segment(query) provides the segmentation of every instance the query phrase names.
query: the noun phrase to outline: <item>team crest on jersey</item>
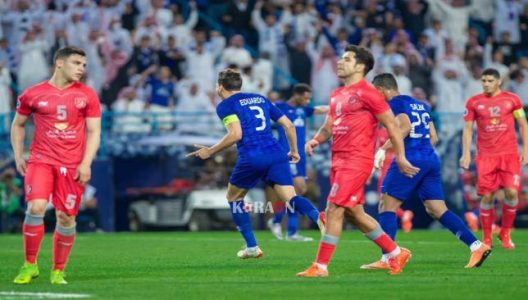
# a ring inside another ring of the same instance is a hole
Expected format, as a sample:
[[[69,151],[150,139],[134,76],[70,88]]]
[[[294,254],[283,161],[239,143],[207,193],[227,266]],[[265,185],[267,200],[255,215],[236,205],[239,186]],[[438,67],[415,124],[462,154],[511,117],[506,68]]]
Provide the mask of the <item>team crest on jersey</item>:
[[[353,95],[349,97],[347,102],[348,102],[349,105],[352,105],[358,102],[359,98],[360,97],[356,94]]]
[[[84,97],[78,97],[74,98],[74,103],[76,108],[78,109],[82,109],[86,107],[86,105],[87,99]]]

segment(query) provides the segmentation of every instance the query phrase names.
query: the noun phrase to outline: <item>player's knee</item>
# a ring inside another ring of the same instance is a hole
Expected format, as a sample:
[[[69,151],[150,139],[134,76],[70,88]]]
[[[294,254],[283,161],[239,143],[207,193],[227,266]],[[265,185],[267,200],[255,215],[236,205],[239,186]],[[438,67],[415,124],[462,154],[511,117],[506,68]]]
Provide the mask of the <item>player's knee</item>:
[[[297,195],[304,196],[306,194],[307,190],[307,186],[304,184],[305,185],[300,184],[295,186],[295,190]]]
[[[56,211],[57,222],[60,226],[65,227],[70,227],[74,225],[75,223],[75,216],[69,215],[64,212],[60,211]]]
[[[486,204],[491,204],[493,202],[494,198],[493,199],[493,194],[485,194],[487,195],[483,195],[481,199],[481,203]]]
[[[27,212],[32,215],[44,215],[46,211],[46,209],[47,203],[45,202],[34,201],[30,201],[28,205]]]
[[[512,200],[517,199],[518,195],[518,191],[514,189],[505,189],[505,201],[508,200]]]

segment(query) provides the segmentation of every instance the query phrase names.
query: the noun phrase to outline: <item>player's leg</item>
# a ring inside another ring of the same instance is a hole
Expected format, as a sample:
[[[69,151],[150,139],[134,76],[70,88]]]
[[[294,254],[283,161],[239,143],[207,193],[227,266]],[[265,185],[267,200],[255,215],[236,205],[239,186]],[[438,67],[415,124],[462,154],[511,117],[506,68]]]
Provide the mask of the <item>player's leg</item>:
[[[500,184],[498,174],[498,162],[497,158],[491,157],[482,158],[478,154],[476,158],[477,174],[477,192],[481,197],[479,213],[479,216],[483,233],[483,243],[484,243],[491,247],[492,245],[492,227],[495,219],[494,212],[495,214],[494,205],[494,192],[498,190]]]
[[[294,241],[310,241],[314,240],[310,237],[303,236],[298,233],[300,224],[299,216],[298,212],[290,210],[286,210],[288,216],[287,221],[287,240]],[[295,191],[297,195],[303,196],[306,192],[307,188],[306,181],[304,175],[302,176],[296,176],[293,178]]]
[[[400,273],[405,265],[411,257],[410,251],[404,248],[400,248],[381,227],[378,222],[364,211],[364,207],[361,202],[353,207],[347,207],[347,212],[348,218],[366,237],[372,241],[381,249],[384,254],[388,255],[389,258],[390,274],[395,275]]]
[[[505,198],[503,202],[502,213],[502,227],[498,237],[501,240],[503,248],[508,249],[514,249],[515,245],[511,240],[510,233],[516,216],[516,212],[518,204],[518,189],[520,185],[520,167],[519,158],[517,154],[513,155],[502,156],[501,167],[501,171],[499,175],[502,187],[504,185]]]
[[[280,240],[283,240],[282,227],[282,221],[285,214],[286,214],[283,202],[279,199],[277,197],[272,187],[266,185],[265,192],[267,201],[274,203],[274,209],[273,216],[267,221],[267,225],[270,230],[275,237]]]
[[[45,232],[44,223],[44,217],[48,200],[53,188],[53,174],[51,166],[40,164],[36,164],[28,163],[27,173],[25,177],[25,199],[27,203],[27,208],[22,230],[25,262],[18,275],[13,282],[17,284],[25,284],[30,283],[31,279],[39,276],[39,272],[37,264],[37,259],[41,243]]]
[[[342,230],[345,207],[339,205],[330,201],[329,200],[326,212],[326,229],[324,234],[321,239],[315,261],[309,268],[302,272],[297,273],[297,276],[304,277],[324,277],[328,276],[328,271],[327,267],[331,259],[342,232]]]
[[[507,188],[505,190],[505,198],[503,202],[502,213],[502,220],[501,229],[499,235],[499,239],[501,240],[503,248],[511,250],[515,248],[515,244],[512,241],[510,236],[514,221],[516,216],[516,212],[518,204],[518,193],[517,189]]]
[[[55,184],[53,195],[53,203],[56,210],[56,214],[57,222],[53,238],[53,265],[50,278],[52,284],[67,284],[64,278],[64,270],[69,259],[73,245],[75,241],[76,229],[76,224],[75,220],[78,213],[82,195],[85,187],[75,180],[76,169],[54,166]]]
[[[259,248],[255,237],[252,228],[250,215],[246,210],[244,204],[244,198],[249,190],[238,187],[231,183],[229,183],[226,197],[229,203],[233,219],[239,231],[243,237],[246,243],[246,248],[238,252],[237,256],[242,259],[253,258],[259,258],[263,256],[263,252]]]

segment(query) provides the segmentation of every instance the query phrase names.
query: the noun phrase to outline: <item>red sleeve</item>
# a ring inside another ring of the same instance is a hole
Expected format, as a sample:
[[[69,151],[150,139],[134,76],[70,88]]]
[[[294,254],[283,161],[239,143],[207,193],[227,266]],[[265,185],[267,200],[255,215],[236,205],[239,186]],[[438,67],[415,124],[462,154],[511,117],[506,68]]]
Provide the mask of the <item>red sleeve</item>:
[[[90,89],[89,88],[87,94],[88,98],[86,110],[86,117],[91,118],[96,118],[101,117],[101,108],[99,99],[97,95],[94,90]]]
[[[520,99],[517,95],[513,95],[512,99],[514,104],[513,109],[513,111],[515,111],[519,109],[522,109],[523,107],[522,103]]]
[[[464,114],[464,121],[474,121],[475,119],[474,102],[474,98],[470,98],[467,102]]]
[[[387,102],[382,94],[376,90],[373,90],[366,94],[367,98],[365,102],[366,108],[374,115],[378,115],[383,113],[390,109],[390,108]]]
[[[29,97],[27,96],[27,92],[24,92],[18,97],[16,107],[16,112],[19,114],[27,116],[31,114],[32,113],[32,109],[29,103]]]

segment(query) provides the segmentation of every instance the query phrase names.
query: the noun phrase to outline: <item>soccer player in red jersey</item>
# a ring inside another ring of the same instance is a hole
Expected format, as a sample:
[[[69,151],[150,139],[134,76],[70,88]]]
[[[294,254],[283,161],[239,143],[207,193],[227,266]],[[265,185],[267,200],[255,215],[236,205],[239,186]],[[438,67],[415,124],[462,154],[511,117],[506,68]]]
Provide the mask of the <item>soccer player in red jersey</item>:
[[[389,256],[390,274],[399,274],[411,255],[410,251],[399,247],[381,228],[377,221],[364,212],[364,187],[373,167],[378,121],[386,127],[395,150],[395,159],[401,172],[408,176],[414,176],[420,171],[406,160],[402,138],[395,118],[383,95],[363,78],[373,68],[374,60],[372,55],[365,47],[347,46],[337,66],[337,76],[343,80],[345,85],[333,91],[330,97],[330,109],[325,122],[313,139],[306,143],[305,149],[308,155],[312,155],[315,147],[332,138],[331,190],[328,199],[326,231],[321,240],[315,263],[304,271],[296,275],[303,277],[323,277],[328,276],[327,266],[332,256],[341,235],[345,213],[347,219],[375,243]]]
[[[18,172],[25,177],[25,196],[27,207],[23,228],[25,262],[13,283],[26,284],[39,275],[37,258],[44,231],[43,219],[49,198],[56,210],[57,222],[53,238],[53,264],[51,275],[51,284],[66,284],[64,277],[64,270],[74,242],[76,221],[75,221],[85,184],[91,179],[91,165],[100,143],[101,121],[101,110],[99,100],[94,90],[79,82],[84,74],[86,65],[86,54],[82,49],[75,47],[63,47],[54,54],[54,73],[50,79],[26,89],[19,97],[11,131],[11,140]],[[23,159],[25,127],[30,115],[33,115],[35,134],[30,149],[28,163]]]
[[[504,249],[514,249],[515,245],[511,240],[510,233],[515,218],[518,201],[518,190],[521,178],[520,173],[521,165],[526,165],[528,161],[528,128],[525,113],[519,97],[513,93],[500,90],[501,81],[499,72],[494,69],[485,69],[481,77],[484,93],[476,95],[467,100],[464,118],[465,122],[463,133],[463,152],[460,161],[460,167],[469,169],[471,158],[470,148],[472,143],[473,123],[477,122],[477,153],[476,157],[477,175],[477,193],[482,196],[479,211],[484,243],[490,246],[492,245],[492,227],[494,220],[494,207],[493,200],[495,192],[504,187],[505,197],[503,204],[502,227],[498,236]],[[521,154],[519,158],[514,118],[518,122],[523,145]]]
[[[383,181],[391,164],[395,157],[394,152],[391,147],[387,150],[379,149],[376,153],[376,158],[379,156],[384,156],[380,158],[381,159],[375,159],[374,166],[375,168],[380,170],[380,176],[377,183],[377,191],[380,199],[382,194],[381,189]],[[411,210],[404,210],[401,208],[396,209],[396,215],[401,221],[401,227],[403,232],[407,233],[411,231],[413,226],[412,221],[414,215]],[[386,128],[383,127],[379,129],[378,135],[377,148],[380,148],[389,138]],[[377,165],[377,161],[383,161],[382,165]]]

